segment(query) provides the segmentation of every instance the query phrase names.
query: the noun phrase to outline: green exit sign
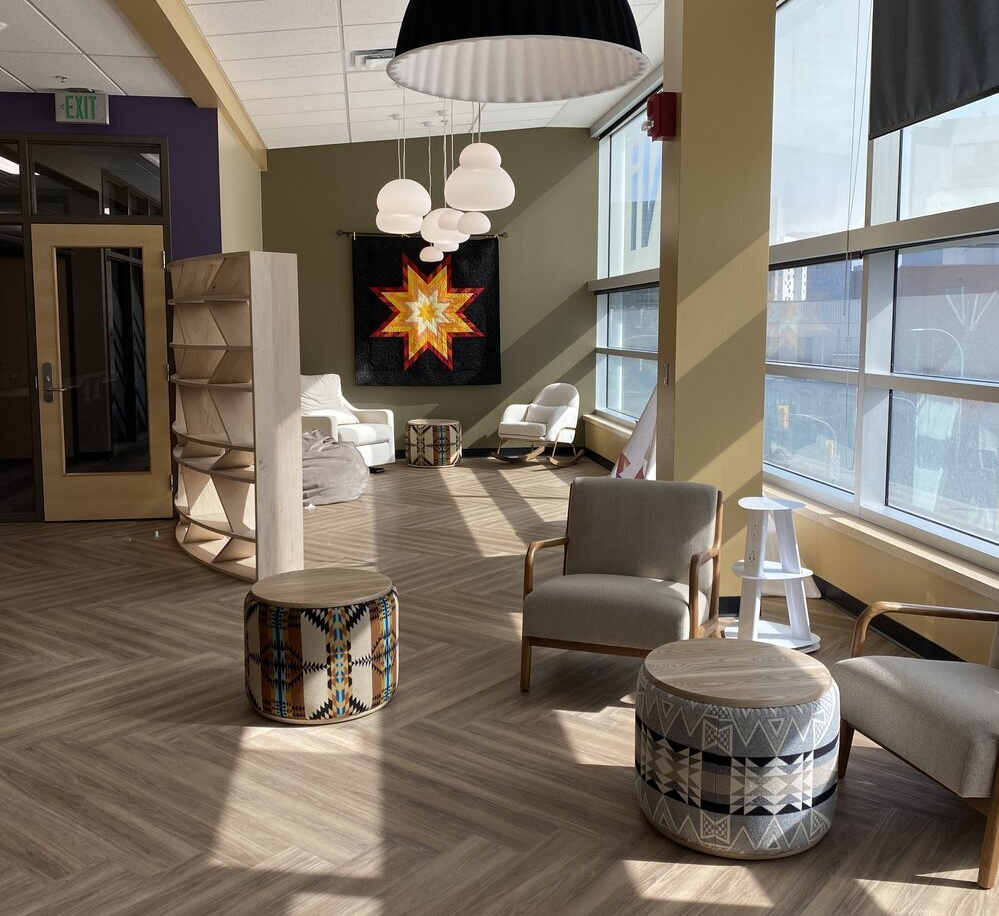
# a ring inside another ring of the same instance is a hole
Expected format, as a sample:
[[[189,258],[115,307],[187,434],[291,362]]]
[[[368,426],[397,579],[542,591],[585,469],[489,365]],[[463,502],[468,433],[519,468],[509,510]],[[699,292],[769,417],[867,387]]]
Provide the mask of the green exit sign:
[[[102,124],[109,125],[108,98],[106,93],[96,92],[85,90],[60,90],[55,93],[57,122]]]

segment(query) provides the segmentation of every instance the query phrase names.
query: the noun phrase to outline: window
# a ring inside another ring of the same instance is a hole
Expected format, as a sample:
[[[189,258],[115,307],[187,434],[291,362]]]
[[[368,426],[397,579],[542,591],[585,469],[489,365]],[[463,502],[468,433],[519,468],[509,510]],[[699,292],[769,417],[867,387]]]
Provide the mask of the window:
[[[999,95],[988,97],[866,143],[870,0],[788,0],[777,11],[774,172],[764,423],[765,474],[783,485],[971,559],[999,568],[999,346]],[[829,119],[823,136],[809,119]]]
[[[597,409],[627,423],[637,420],[655,388],[658,368],[658,268],[660,252],[662,145],[650,140],[640,127],[645,118],[644,103],[641,110],[601,140],[600,248],[600,286],[597,297]]]
[[[609,204],[607,208],[608,260],[607,276],[614,276],[659,267],[661,214],[659,205],[661,192],[662,152],[661,143],[650,141],[640,126],[646,117],[644,109],[610,135],[610,159]]]
[[[658,287],[613,292],[598,296],[597,407],[624,418],[634,420],[640,416],[654,389],[657,373],[658,323]]]

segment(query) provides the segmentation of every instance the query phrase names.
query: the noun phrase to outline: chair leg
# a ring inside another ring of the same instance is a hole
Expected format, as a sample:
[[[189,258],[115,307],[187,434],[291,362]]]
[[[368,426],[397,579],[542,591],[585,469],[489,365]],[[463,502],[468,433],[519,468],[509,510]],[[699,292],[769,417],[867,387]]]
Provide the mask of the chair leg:
[[[845,720],[842,720],[841,724],[839,753],[838,762],[838,778],[843,779],[845,776],[851,751],[855,728]]]
[[[521,691],[528,691],[530,687],[531,670],[532,660],[532,647],[529,638],[525,637],[522,640],[521,664],[520,685]]]
[[[995,773],[985,829],[985,833],[978,877],[978,885],[986,890],[994,887],[999,869],[999,760],[997,765]]]

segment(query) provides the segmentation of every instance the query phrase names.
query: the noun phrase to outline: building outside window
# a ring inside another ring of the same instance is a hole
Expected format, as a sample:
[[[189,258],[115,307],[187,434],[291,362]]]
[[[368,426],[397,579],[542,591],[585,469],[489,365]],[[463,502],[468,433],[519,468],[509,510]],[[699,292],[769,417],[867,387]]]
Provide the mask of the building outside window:
[[[769,480],[977,562],[999,567],[999,281],[999,96],[989,96],[868,142],[871,0],[787,0],[778,8],[764,434],[764,467]]]

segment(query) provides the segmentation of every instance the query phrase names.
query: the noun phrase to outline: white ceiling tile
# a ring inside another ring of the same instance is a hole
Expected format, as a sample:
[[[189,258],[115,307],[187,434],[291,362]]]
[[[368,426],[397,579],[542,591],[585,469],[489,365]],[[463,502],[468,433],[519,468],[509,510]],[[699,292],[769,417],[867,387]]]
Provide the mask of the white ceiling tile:
[[[228,2],[189,4],[190,11],[201,30],[207,36],[225,34],[302,29],[338,25],[336,0],[232,0]]]
[[[71,53],[79,50],[36,9],[23,0],[1,0],[0,5],[0,19],[6,23],[7,27],[0,31],[0,51],[23,52],[42,52]]]
[[[376,23],[393,23],[397,34],[409,0],[341,0],[343,20],[344,25],[352,25]],[[393,39],[392,48],[396,44]]]
[[[308,29],[286,29],[278,31],[253,32],[230,35],[211,36],[207,40],[218,61],[268,57],[274,57],[333,52],[340,50],[340,29],[335,27]]]
[[[313,94],[317,95],[330,93],[343,92],[343,76],[338,74],[315,77],[301,77],[247,81],[233,83],[241,100],[279,98],[285,96],[300,96]]]
[[[346,50],[365,50],[395,48],[399,29],[399,23],[378,24],[349,26],[344,26],[344,46]]]
[[[378,106],[355,108],[353,104],[353,99],[350,99],[351,109],[351,121],[380,121],[394,125],[393,114],[401,113],[401,108],[397,106]],[[410,130],[415,130],[420,121],[437,118],[437,112],[440,108],[440,102],[433,102],[419,105],[407,105],[407,120]]]
[[[260,131],[261,136],[268,148],[274,149],[281,148],[342,143],[347,142],[349,138],[347,127],[343,125],[325,125],[309,127],[282,128]]]
[[[551,121],[550,117],[540,119],[530,119],[503,121],[493,123],[487,122],[484,126],[483,135],[487,138],[489,133],[500,131],[539,128],[549,127]]]
[[[21,92],[28,91],[29,87],[24,84],[0,68],[0,92]]]
[[[109,0],[100,0],[84,3],[79,0],[31,0],[32,4],[38,9],[66,34],[86,53],[90,55],[153,57],[153,52],[137,33],[123,13]],[[32,50],[22,46],[17,50]]]
[[[299,77],[325,76],[342,73],[342,56],[338,53],[316,54],[227,61],[223,63],[223,69],[232,83],[247,81]]]
[[[12,52],[0,52],[0,66],[38,92],[70,87],[95,89],[113,94],[121,94],[119,88],[107,79],[101,71],[83,54]],[[67,81],[62,83],[56,79],[57,74],[67,77]]]
[[[347,114],[345,110],[289,112],[254,116],[253,121],[255,126],[261,131],[275,128],[298,127],[347,124]]]
[[[362,92],[349,91],[348,95],[352,108],[377,107],[395,106],[401,114],[403,99],[403,91],[399,88],[374,91]],[[411,96],[406,99],[407,111],[411,102],[416,105],[410,94],[406,94]]]
[[[347,86],[350,91],[369,91],[399,88],[398,84],[393,81],[384,70],[365,70],[361,71],[347,71]]]
[[[157,58],[109,56],[94,56],[93,61],[129,95],[144,96],[183,97],[187,95]]]
[[[308,112],[334,110],[344,110],[346,106],[345,95],[328,93],[313,95],[249,100],[244,103],[244,108],[251,117],[274,114],[300,112]]]

